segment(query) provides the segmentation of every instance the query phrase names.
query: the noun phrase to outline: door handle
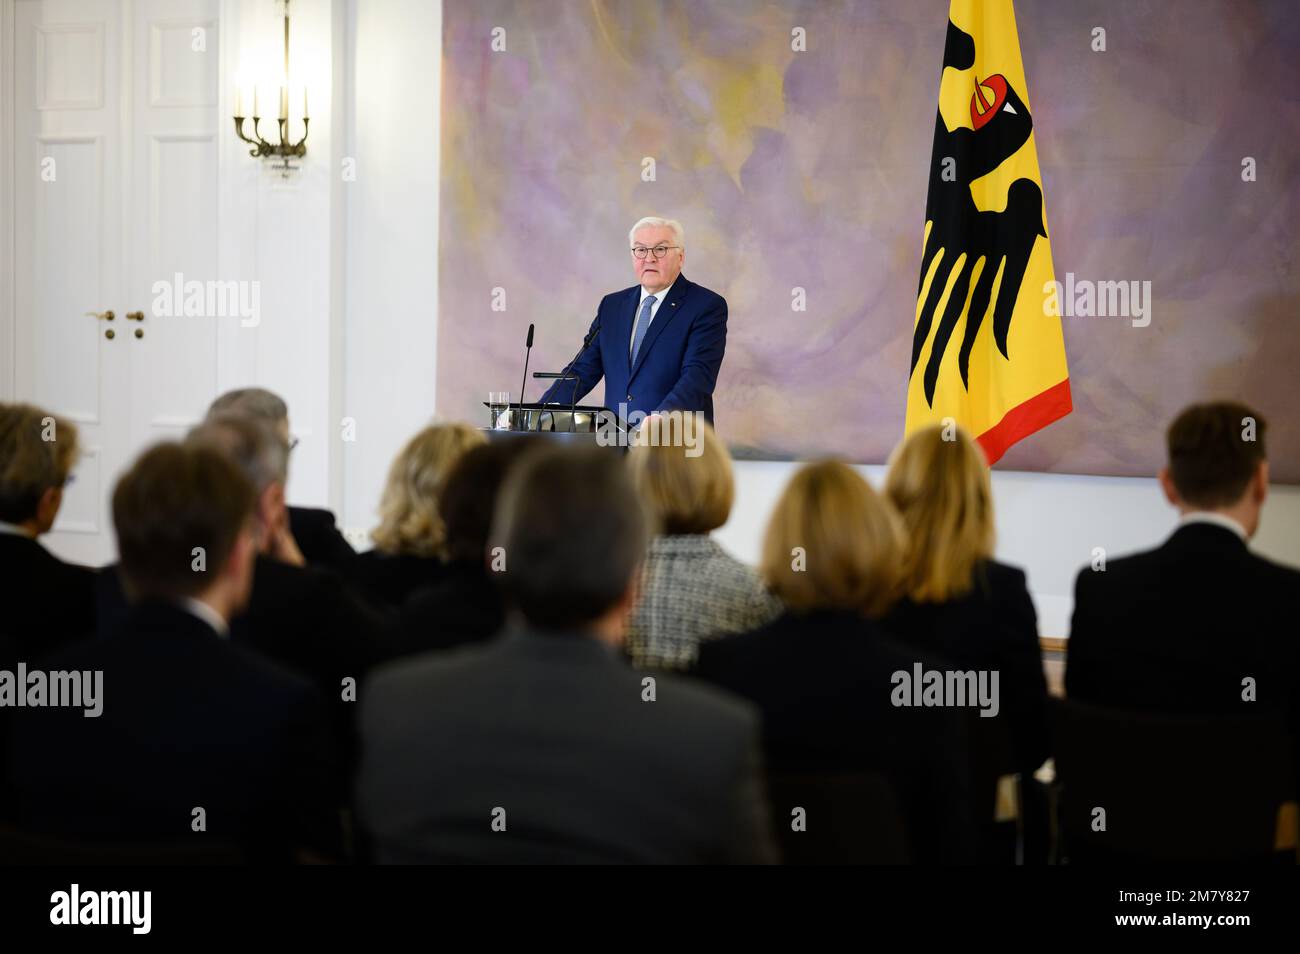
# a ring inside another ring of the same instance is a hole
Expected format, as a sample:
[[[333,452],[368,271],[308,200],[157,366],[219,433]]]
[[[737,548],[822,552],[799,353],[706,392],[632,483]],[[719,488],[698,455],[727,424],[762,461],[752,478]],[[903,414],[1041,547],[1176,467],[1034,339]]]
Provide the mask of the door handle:
[[[133,312],[126,313],[126,320],[143,321],[144,319],[144,314],[140,311]]]
[[[85,313],[88,316],[96,317],[101,320],[113,321],[115,317],[115,313],[111,310],[100,313],[94,312],[93,311]]]

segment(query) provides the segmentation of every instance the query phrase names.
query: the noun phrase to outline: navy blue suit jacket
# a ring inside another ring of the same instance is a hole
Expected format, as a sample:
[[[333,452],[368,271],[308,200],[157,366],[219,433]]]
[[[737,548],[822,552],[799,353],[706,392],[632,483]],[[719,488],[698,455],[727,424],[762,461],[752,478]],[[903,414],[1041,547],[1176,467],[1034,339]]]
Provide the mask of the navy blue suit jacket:
[[[640,285],[604,296],[591,327],[601,329],[571,367],[580,380],[556,381],[540,400],[568,405],[579,401],[605,378],[605,406],[624,417],[635,409],[647,414],[664,410],[702,411],[710,424],[714,423],[712,395],[726,347],[727,302],[720,295],[679,275],[659,306],[643,340],[635,365],[628,360],[633,327],[640,301]]]

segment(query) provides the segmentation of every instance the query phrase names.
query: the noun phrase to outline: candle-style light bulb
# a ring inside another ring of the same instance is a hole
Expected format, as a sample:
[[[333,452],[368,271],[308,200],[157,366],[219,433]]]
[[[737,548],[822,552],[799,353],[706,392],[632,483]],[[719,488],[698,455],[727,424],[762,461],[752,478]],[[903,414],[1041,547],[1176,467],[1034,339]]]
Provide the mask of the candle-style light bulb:
[[[253,88],[253,118],[260,118],[258,103],[258,91],[256,83]]]
[[[288,120],[288,93],[287,86],[280,86],[280,119]]]
[[[234,112],[235,116],[240,117],[244,116],[243,111],[242,89],[237,82],[235,93],[235,105]]]

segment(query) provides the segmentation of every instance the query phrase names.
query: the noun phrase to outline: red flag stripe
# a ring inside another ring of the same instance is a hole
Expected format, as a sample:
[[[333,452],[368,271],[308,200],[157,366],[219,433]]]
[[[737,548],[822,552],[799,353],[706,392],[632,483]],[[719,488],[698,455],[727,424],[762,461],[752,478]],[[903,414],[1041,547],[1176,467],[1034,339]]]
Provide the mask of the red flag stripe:
[[[1016,442],[1070,413],[1073,408],[1068,377],[1059,383],[1011,409],[998,423],[978,436],[976,440],[984,450],[990,466],[998,461],[1008,448]]]

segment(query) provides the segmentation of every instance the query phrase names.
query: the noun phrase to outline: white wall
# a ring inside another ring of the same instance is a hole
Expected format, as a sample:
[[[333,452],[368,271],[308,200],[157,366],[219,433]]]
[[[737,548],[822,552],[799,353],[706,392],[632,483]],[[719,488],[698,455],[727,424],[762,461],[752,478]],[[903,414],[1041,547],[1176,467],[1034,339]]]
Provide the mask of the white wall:
[[[286,180],[247,154],[249,147],[238,140],[230,120],[236,72],[282,55],[282,13],[279,5],[256,0],[223,0],[219,175],[219,270],[223,276],[259,281],[261,320],[255,328],[227,322],[220,332],[220,390],[256,384],[278,392],[289,403],[292,433],[300,440],[291,460],[289,496],[297,504],[323,504],[329,501],[331,374],[330,351],[337,315],[331,293],[333,162],[336,106],[331,80],[339,49],[332,0],[298,0],[291,5],[291,83],[308,85],[312,120],[301,170]]]
[[[310,86],[312,125],[302,171],[286,182],[268,173],[235,138],[232,124],[222,122],[222,272],[261,281],[261,327],[229,331],[223,340],[222,389],[255,383],[276,390],[289,402],[293,432],[300,441],[291,464],[289,498],[295,504],[331,506],[344,527],[362,534],[371,527],[389,462],[405,439],[433,416],[436,328],[441,19],[441,0],[295,0],[291,8],[291,55],[295,86],[304,79]],[[222,96],[229,99],[237,70],[264,56],[281,35],[278,5],[261,0],[223,0]]]
[[[392,457],[408,437],[433,417],[437,320],[441,3],[428,0],[348,0],[348,66],[352,78],[346,151],[356,162],[356,180],[343,184],[346,197],[346,247],[343,415],[355,419],[356,441],[344,444],[340,522],[350,529],[369,529],[376,521],[376,507]]]

